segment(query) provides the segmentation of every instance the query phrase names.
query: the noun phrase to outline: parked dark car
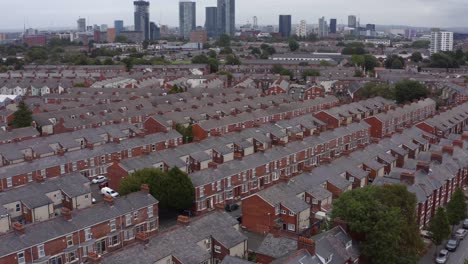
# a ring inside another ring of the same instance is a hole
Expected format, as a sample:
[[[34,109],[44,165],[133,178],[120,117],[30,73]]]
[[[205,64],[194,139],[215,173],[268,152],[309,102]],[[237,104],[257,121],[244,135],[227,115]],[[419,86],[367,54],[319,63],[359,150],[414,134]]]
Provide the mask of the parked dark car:
[[[228,212],[231,212],[237,210],[239,207],[239,205],[234,203],[232,204],[228,204],[225,206],[225,210]]]
[[[464,229],[468,229],[468,219],[465,219],[463,223],[463,227]]]
[[[453,239],[448,240],[446,245],[446,249],[450,251],[456,251],[457,247],[458,249],[459,243],[459,239],[455,238],[451,238]]]
[[[105,187],[109,187],[109,185],[108,181],[106,181],[99,183],[99,189],[101,189]]]

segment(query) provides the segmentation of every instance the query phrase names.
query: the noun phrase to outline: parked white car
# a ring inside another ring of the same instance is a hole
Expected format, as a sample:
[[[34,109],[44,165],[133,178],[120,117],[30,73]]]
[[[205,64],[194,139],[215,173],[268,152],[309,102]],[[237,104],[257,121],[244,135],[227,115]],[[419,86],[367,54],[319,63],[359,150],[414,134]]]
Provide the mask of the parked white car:
[[[467,230],[463,229],[461,229],[461,228],[457,230],[455,234],[456,237],[462,240],[466,237],[466,235],[468,232]]]
[[[107,177],[103,176],[104,175],[100,175],[98,176],[91,180],[93,181],[90,181],[94,184],[101,183],[107,180]]]
[[[112,189],[108,187],[105,187],[101,189],[101,194],[104,195],[108,195],[112,197],[114,197],[114,198],[119,196],[119,194]]]

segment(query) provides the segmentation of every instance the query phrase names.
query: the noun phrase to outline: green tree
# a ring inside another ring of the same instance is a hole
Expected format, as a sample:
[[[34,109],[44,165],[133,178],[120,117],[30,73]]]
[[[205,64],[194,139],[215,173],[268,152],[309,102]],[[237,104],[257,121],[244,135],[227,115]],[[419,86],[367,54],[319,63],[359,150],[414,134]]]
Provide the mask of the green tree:
[[[447,53],[436,53],[431,55],[430,60],[429,67],[436,68],[457,68],[459,67],[459,63],[451,56]]]
[[[293,38],[292,37],[289,41],[289,45],[290,51],[294,52],[294,51],[298,50],[300,46],[298,42]]]
[[[320,76],[320,71],[313,69],[309,69],[304,71],[303,70],[302,77],[305,79],[310,76]]]
[[[191,61],[194,64],[208,64],[208,57],[206,55],[202,54],[200,55],[194,56]]]
[[[128,38],[125,36],[121,35],[117,35],[115,39],[115,42],[120,43],[128,43]]]
[[[251,54],[255,55],[259,55],[263,52],[258,48],[256,47],[251,50]]]
[[[461,188],[457,188],[453,194],[451,199],[448,203],[446,207],[447,209],[447,215],[449,223],[452,225],[452,232],[454,227],[454,226],[460,223],[460,221],[461,221],[467,217],[467,205],[466,205],[463,191]]]
[[[403,69],[405,62],[403,58],[397,55],[393,55],[386,59],[385,63],[385,67],[388,69]]]
[[[333,208],[332,217],[341,219],[348,223],[350,230],[358,235],[361,239],[361,244],[362,254],[366,256],[371,263],[391,264],[398,263],[416,263],[418,257],[417,253],[421,249],[423,245],[419,235],[419,230],[416,221],[416,199],[415,195],[407,191],[406,186],[397,184],[396,185],[374,186],[370,186],[344,193],[337,199],[333,203]]]
[[[395,89],[395,100],[399,103],[411,102],[415,99],[426,98],[429,94],[429,93],[428,89],[424,85],[417,81],[409,80],[405,80],[398,82],[395,86],[394,91]]]
[[[423,59],[422,54],[419,52],[414,52],[413,54],[412,52],[411,59],[412,61],[416,63],[421,62]]]
[[[225,48],[221,49],[220,54],[233,54],[233,51],[231,47],[223,47]]]
[[[219,61],[215,58],[210,58],[209,57],[208,62],[210,69],[210,73],[216,73],[219,69]]]
[[[14,112],[13,119],[10,125],[15,128],[30,127],[33,120],[32,117],[32,111],[30,111],[28,107],[24,102],[25,101],[21,101],[18,105],[18,109]]]
[[[430,232],[430,236],[432,241],[436,246],[436,253],[438,247],[445,239],[449,238],[451,232],[449,223],[445,209],[441,207],[439,207],[436,212],[433,218],[430,220],[429,227],[428,231]]]
[[[207,57],[213,58],[217,58],[217,54],[215,50],[209,50],[207,54],[209,56]]]
[[[419,41],[415,41],[412,43],[412,47],[414,48],[423,49],[428,49],[430,45],[430,41],[424,40],[417,40]]]
[[[180,87],[176,84],[174,84],[174,85],[168,93],[171,94],[183,93],[184,91],[185,90],[181,87]]]
[[[123,195],[138,191],[142,184],[148,184],[150,188],[150,192],[159,202],[159,207],[162,209],[178,211],[191,208],[195,198],[195,190],[191,181],[187,174],[177,168],[173,168],[166,172],[164,172],[156,168],[147,168],[136,171],[122,180],[118,191]]]
[[[176,127],[176,131],[177,131],[182,135],[184,144],[185,143],[189,143],[193,142],[194,137],[193,132],[193,127],[190,125],[186,127],[180,124],[177,124]]]
[[[226,62],[224,62],[228,65],[241,65],[241,62],[239,58],[234,55],[228,55],[226,58]]]
[[[144,40],[142,43],[142,48],[145,50],[147,50],[149,45],[150,44],[148,40]]]
[[[228,71],[219,71],[218,74],[221,75],[225,75],[227,77],[228,85],[231,85],[234,77],[232,73]]]
[[[357,93],[357,97],[362,98],[369,98],[373,97],[378,96],[389,99],[394,99],[394,90],[387,84],[380,83],[374,82],[367,82]]]
[[[231,39],[229,35],[225,34],[221,34],[218,40],[218,46],[223,47],[230,47],[231,43]]]

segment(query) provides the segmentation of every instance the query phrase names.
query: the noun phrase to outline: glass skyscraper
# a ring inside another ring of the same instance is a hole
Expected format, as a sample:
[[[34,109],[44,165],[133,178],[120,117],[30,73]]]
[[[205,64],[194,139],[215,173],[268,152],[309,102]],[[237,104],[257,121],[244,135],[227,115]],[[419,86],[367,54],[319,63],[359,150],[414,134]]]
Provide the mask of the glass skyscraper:
[[[218,35],[225,34],[229,35],[230,36],[234,36],[235,30],[236,32],[235,23],[235,0],[218,0],[217,3],[217,19]]]
[[[146,1],[141,0],[139,1],[134,1],[134,5],[135,9],[134,14],[134,19],[135,31],[139,31],[143,32],[144,37],[145,41],[150,39],[150,28],[149,9],[150,3]]]
[[[190,36],[190,32],[196,29],[196,4],[195,2],[185,1],[181,1],[183,2],[179,2],[179,30],[180,36],[184,38],[184,39],[188,39]]]

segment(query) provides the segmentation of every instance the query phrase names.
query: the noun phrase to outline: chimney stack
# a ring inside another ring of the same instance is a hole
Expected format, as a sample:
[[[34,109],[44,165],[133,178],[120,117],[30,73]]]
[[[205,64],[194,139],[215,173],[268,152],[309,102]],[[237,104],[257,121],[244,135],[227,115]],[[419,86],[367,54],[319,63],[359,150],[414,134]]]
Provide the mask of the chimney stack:
[[[177,219],[177,223],[180,225],[185,225],[185,226],[190,224],[190,220],[188,216],[180,215],[179,215]]]
[[[148,194],[150,193],[150,189],[148,184],[142,184],[140,188],[141,192]]]
[[[113,206],[114,203],[113,198],[113,197],[109,195],[105,195],[104,200],[103,198],[104,202],[106,202],[109,206]]]
[[[418,161],[417,166],[416,164],[416,169],[419,170],[426,172],[424,173],[429,173],[429,167],[430,167],[429,163],[421,161]]]
[[[415,181],[415,177],[414,173],[406,172],[402,172],[400,175],[400,182],[408,184],[413,185]]]
[[[71,213],[70,209],[66,207],[62,207],[61,209],[61,213],[65,220],[66,219],[67,221],[71,221],[72,219]]]
[[[25,228],[22,224],[18,222],[14,222],[12,226],[14,231],[19,235],[24,235],[25,233]]]
[[[443,146],[442,150],[444,154],[445,153],[446,153],[450,155],[451,156],[453,156],[454,150],[455,149],[451,146]]]
[[[311,256],[315,256],[315,242],[311,239],[301,236],[298,237],[297,245],[297,249],[299,250],[303,249],[307,250],[310,254]]]

